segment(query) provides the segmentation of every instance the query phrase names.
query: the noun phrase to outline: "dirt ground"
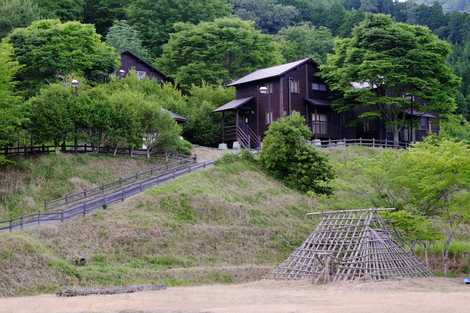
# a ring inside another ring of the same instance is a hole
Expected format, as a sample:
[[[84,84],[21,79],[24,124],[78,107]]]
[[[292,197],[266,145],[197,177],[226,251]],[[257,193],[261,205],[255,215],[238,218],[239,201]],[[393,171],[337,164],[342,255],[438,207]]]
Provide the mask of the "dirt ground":
[[[367,313],[371,312],[378,313],[466,313],[470,312],[470,286],[463,285],[460,281],[434,278],[374,283],[335,284],[324,286],[314,286],[307,282],[278,282],[266,280],[257,282],[237,285],[219,285],[171,288],[161,291],[111,296],[95,296],[75,298],[59,298],[53,295],[48,295],[33,297],[0,299],[0,313],[147,313],[305,313]]]
[[[192,152],[192,154],[197,156],[197,160],[200,161],[214,161],[220,158],[226,153],[231,152],[228,150],[219,150],[215,148],[212,148],[200,146],[194,146]]]

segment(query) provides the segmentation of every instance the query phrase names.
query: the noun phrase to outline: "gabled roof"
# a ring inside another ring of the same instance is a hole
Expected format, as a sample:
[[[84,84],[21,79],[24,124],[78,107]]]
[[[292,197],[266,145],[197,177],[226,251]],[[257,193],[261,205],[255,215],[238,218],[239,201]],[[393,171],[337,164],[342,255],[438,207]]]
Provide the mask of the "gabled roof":
[[[308,58],[289,63],[267,68],[258,70],[247,75],[227,85],[229,87],[243,84],[256,81],[276,77],[282,75],[291,70],[305,63],[310,61],[315,62],[311,59]]]
[[[237,109],[238,108],[252,100],[255,97],[247,97],[249,98],[236,99],[227,103],[224,105],[213,111],[215,112],[219,112]]]
[[[135,54],[127,50],[121,53],[121,55],[126,54],[127,54],[138,60],[150,68],[164,78],[165,81],[171,81],[171,79],[166,75],[156,68],[151,64],[146,61]]]

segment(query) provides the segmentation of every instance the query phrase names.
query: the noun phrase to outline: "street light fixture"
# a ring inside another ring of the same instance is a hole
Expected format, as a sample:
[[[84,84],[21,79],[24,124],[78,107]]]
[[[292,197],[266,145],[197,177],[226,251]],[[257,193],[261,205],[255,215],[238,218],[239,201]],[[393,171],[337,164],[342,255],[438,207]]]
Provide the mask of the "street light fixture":
[[[123,69],[120,69],[118,73],[119,73],[119,77],[121,78],[125,78],[124,77],[126,73],[127,72]]]
[[[259,88],[260,93],[263,94],[268,94],[268,88],[265,86],[263,86]]]
[[[80,84],[81,83],[77,80],[75,79],[71,81],[71,85],[75,93],[76,93],[78,88],[79,88]]]

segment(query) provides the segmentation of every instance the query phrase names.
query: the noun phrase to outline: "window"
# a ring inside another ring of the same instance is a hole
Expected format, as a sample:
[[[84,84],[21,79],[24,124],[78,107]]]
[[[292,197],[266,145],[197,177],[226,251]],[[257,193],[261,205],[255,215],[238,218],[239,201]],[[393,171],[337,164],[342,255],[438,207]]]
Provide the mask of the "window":
[[[426,117],[422,117],[420,120],[420,130],[426,131],[427,129],[428,131],[428,119]]]
[[[326,114],[313,113],[312,116],[312,130],[314,135],[327,135],[328,133],[328,119]]]
[[[327,91],[327,88],[325,84],[317,83],[313,83],[312,86],[312,90],[317,91]]]
[[[270,125],[273,121],[273,112],[266,112],[265,124],[268,125]]]
[[[136,71],[137,76],[138,80],[143,80],[146,76],[146,72],[144,71]]]
[[[290,92],[295,94],[299,94],[300,93],[299,82],[298,80],[290,80]]]

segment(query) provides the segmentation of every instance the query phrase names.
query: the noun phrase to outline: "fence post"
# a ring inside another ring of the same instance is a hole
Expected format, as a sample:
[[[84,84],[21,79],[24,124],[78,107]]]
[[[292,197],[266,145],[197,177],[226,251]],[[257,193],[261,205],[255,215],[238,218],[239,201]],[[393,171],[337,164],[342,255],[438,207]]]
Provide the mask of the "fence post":
[[[64,210],[62,210],[61,213],[61,222],[65,221],[64,220]]]
[[[359,146],[362,146],[362,138],[359,138]]]
[[[375,138],[373,138],[372,141],[372,147],[375,148]]]
[[[10,218],[9,225],[9,232],[12,232],[12,221]]]
[[[23,231],[24,227],[24,218],[22,215],[20,219],[21,223],[19,224],[22,226],[20,226]]]

